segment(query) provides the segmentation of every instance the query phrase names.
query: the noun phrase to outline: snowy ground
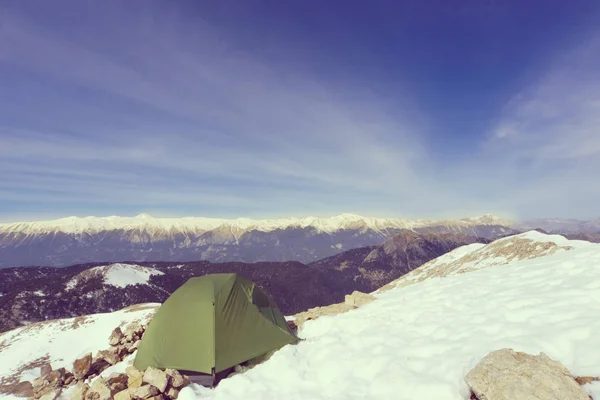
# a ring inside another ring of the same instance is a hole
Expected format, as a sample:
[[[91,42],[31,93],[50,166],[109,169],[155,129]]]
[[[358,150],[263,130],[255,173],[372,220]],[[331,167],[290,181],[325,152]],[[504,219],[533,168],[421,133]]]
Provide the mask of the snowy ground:
[[[130,285],[147,284],[151,276],[156,275],[165,275],[162,271],[147,267],[131,264],[115,263],[109,265],[96,267],[86,270],[75,276],[66,284],[68,290],[75,288],[81,282],[92,278],[101,277],[104,284],[120,288],[124,288]]]
[[[113,329],[119,326],[125,326],[135,321],[147,322],[159,305],[154,302],[127,308],[116,312],[37,323],[0,334],[0,380],[12,378],[19,380],[31,380],[37,378],[41,372],[38,364],[49,361],[54,369],[64,367],[71,370],[74,361],[87,353],[109,348],[108,339]]]
[[[412,400],[417,399],[462,400],[470,397],[463,377],[490,351],[507,347],[533,354],[543,352],[562,363],[576,376],[600,376],[600,288],[600,244],[573,241],[537,233],[529,233],[503,242],[463,249],[447,258],[448,275],[437,273],[379,294],[374,302],[347,313],[307,322],[299,336],[306,339],[295,346],[287,346],[277,352],[266,362],[244,373],[225,380],[214,390],[193,385],[181,391],[180,400],[196,398],[215,399],[381,399]],[[13,350],[7,355],[2,343],[7,338],[13,347],[29,348],[29,341],[42,342],[44,334],[40,332],[15,347],[7,333],[0,336],[0,377],[7,373],[6,360],[18,361],[20,356]],[[71,334],[69,342],[90,341],[86,349],[70,350],[73,355],[83,353],[97,341],[82,330],[82,335]],[[111,328],[106,320],[100,333],[92,333],[105,343]],[[600,383],[585,386],[595,400],[600,400]],[[114,326],[123,318],[114,316]],[[51,344],[45,351],[56,351]],[[464,257],[458,268],[455,262]]]
[[[254,399],[276,398],[297,399],[415,399],[460,400],[469,398],[469,391],[463,377],[490,351],[507,347],[534,354],[542,351],[563,363],[576,376],[600,376],[600,271],[600,245],[583,242],[568,242],[557,238],[560,246],[570,245],[571,249],[520,261],[511,258],[508,265],[496,265],[447,277],[434,277],[416,284],[382,293],[376,301],[348,313],[307,322],[301,334],[306,340],[295,346],[289,346],[279,351],[267,362],[245,373],[223,381],[214,392],[198,386],[181,391],[182,400],[194,398],[227,399],[239,398]],[[521,237],[541,243],[549,237],[530,233]],[[470,246],[473,251],[481,250],[481,246]]]

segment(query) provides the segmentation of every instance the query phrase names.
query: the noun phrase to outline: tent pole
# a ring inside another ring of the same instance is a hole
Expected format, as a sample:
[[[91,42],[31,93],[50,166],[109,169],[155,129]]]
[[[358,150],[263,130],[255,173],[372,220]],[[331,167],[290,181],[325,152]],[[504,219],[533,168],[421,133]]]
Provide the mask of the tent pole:
[[[212,387],[213,389],[216,385],[216,376],[215,367],[213,367],[212,370]]]

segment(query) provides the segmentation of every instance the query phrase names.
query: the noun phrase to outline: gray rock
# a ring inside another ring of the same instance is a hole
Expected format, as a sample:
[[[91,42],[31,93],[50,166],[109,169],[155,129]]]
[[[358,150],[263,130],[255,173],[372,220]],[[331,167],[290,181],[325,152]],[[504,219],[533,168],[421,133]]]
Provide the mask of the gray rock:
[[[177,389],[179,389],[185,386],[189,383],[189,380],[179,373],[179,371],[175,369],[166,369],[165,373],[169,376],[170,384],[171,386]]]
[[[572,377],[567,369],[560,363],[551,359],[544,352],[537,356],[516,352],[511,349],[503,349],[490,353],[484,357],[476,367],[467,374],[466,381],[474,394],[481,400],[529,400],[533,399],[556,400],[589,400],[589,397],[582,388]]]
[[[86,400],[112,400],[112,394],[110,389],[106,382],[102,377],[98,377],[92,384],[86,394],[85,397]]]
[[[159,389],[152,385],[145,385],[131,389],[132,388],[128,389],[130,391],[131,395],[132,398],[141,399],[147,399],[157,395],[160,394]]]
[[[121,327],[116,327],[112,332],[109,338],[109,343],[111,346],[115,346],[119,344],[120,341],[123,337],[123,333],[120,328]]]
[[[105,360],[107,362],[111,365],[115,365],[117,363],[121,360],[118,355],[117,349],[115,348],[110,348],[112,349],[98,351],[96,358],[97,359]]]
[[[143,382],[148,383],[156,387],[161,393],[165,392],[169,379],[167,375],[164,371],[152,367],[148,367],[144,373],[143,378]]]

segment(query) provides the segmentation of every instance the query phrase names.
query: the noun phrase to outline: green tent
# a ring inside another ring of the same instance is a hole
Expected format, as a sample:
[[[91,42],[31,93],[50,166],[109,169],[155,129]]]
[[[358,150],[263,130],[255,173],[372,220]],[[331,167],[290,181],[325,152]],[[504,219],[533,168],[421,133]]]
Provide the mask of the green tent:
[[[211,374],[215,374],[298,340],[288,327],[284,317],[270,296],[252,282],[236,274],[213,274],[190,279],[175,291],[158,310],[147,328],[140,344],[134,363],[135,368],[144,370],[149,366],[163,369],[167,368]]]

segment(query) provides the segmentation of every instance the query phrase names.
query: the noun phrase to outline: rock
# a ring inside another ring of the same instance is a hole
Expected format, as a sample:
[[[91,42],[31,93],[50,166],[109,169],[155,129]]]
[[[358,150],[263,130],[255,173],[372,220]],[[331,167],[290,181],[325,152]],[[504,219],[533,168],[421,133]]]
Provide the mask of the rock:
[[[352,294],[348,295],[345,296],[345,304],[358,307],[371,302],[376,298],[372,295],[368,294],[358,291],[354,291]]]
[[[295,320],[294,321],[297,327],[301,328],[306,321],[310,320],[314,320],[322,316],[335,315],[341,314],[347,312],[356,308],[355,306],[342,303],[337,303],[328,306],[318,307],[313,308],[302,312],[295,315]]]
[[[159,394],[159,389],[152,385],[145,385],[131,389],[132,388],[128,389],[130,392],[132,398],[141,399],[146,399],[150,398]]]
[[[93,374],[95,377],[111,365],[105,360],[97,355],[93,360],[88,374],[88,378],[90,378]]]
[[[51,364],[49,363],[44,363],[40,368],[40,376],[43,376],[49,374],[52,370]]]
[[[148,367],[143,375],[143,382],[148,383],[158,388],[161,393],[165,391],[169,380],[167,374],[163,371],[152,367]]]
[[[163,394],[159,394],[157,395],[152,397],[147,400],[164,400],[164,398]]]
[[[132,322],[125,330],[124,335],[127,341],[132,342],[135,335],[140,336],[143,329],[140,323],[138,322]]]
[[[89,385],[86,383],[82,382],[78,382],[75,387],[71,393],[71,395],[70,399],[73,400],[84,400],[87,392],[89,389]]]
[[[173,387],[170,387],[165,394],[170,398],[173,399],[177,399],[179,392],[179,390]]]
[[[63,385],[66,386],[70,386],[74,383],[76,382],[75,378],[73,374],[68,374],[65,379]]]
[[[63,385],[66,372],[65,368],[60,368],[51,372],[43,376],[36,378],[33,382],[32,387],[33,397],[37,399],[50,394]]]
[[[106,382],[102,377],[98,377],[92,384],[87,392],[85,396],[86,400],[112,400],[112,395],[111,391]]]
[[[130,389],[126,389],[115,394],[114,396],[114,400],[131,400],[132,398]]]
[[[111,346],[115,346],[119,344],[120,341],[123,337],[124,336],[122,331],[121,331],[120,327],[116,327],[112,332],[109,338],[109,343]]]
[[[128,375],[124,373],[112,373],[106,380],[106,382],[111,391],[112,394],[122,391],[126,389],[128,385]]]
[[[18,397],[33,397],[34,394],[33,387],[32,383],[29,381],[23,381],[12,385],[10,385],[10,389],[8,391],[12,394]]]
[[[92,366],[92,354],[91,352],[78,359],[73,363],[73,374],[76,380],[80,380],[84,379],[89,373]]]
[[[137,350],[141,342],[141,340],[136,340],[135,342],[130,345],[129,346],[127,349],[129,353],[133,353],[136,349]]]
[[[488,400],[525,400],[533,399],[556,400],[589,400],[589,397],[582,388],[571,376],[568,370],[560,363],[551,359],[544,352],[537,356],[516,352],[511,349],[503,349],[490,353],[484,357],[475,368],[468,373],[465,380],[477,398]]]
[[[120,361],[122,361],[121,360],[118,355],[117,350],[116,348],[110,348],[112,349],[98,351],[97,355],[96,356],[97,359],[102,359],[109,363],[110,365],[114,365]]]
[[[574,378],[578,384],[583,385],[597,381],[600,381],[600,378],[598,377],[578,377]]]
[[[178,370],[174,369],[166,369],[166,373],[170,378],[170,385],[178,390],[189,383],[189,379],[187,379],[182,375],[180,374]]]
[[[128,387],[133,388],[141,386],[143,382],[143,373],[134,367],[130,366],[126,368],[126,372],[128,376]]]
[[[123,359],[128,355],[130,354],[129,350],[127,345],[120,345],[113,347],[113,348],[118,357],[122,360]]]
[[[66,376],[66,372],[67,372],[65,368],[60,368],[50,372],[50,373],[45,376],[46,380],[50,383],[51,386],[59,386],[63,384]]]
[[[54,400],[59,397],[62,392],[62,388],[57,388],[44,395],[39,398],[41,400]]]

